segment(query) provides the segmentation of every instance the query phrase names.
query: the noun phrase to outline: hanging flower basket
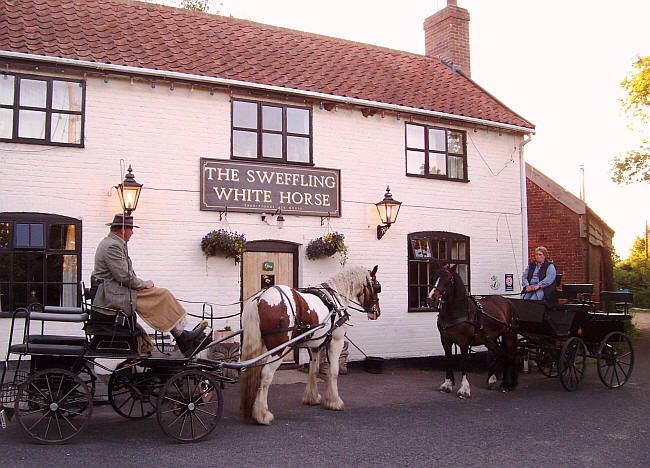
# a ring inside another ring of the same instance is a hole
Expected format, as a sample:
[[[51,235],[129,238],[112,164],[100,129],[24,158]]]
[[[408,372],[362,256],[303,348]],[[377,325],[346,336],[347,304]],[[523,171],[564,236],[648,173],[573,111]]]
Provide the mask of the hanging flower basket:
[[[347,253],[348,249],[344,242],[344,235],[336,232],[311,240],[308,244],[306,250],[306,254],[309,259],[313,260],[324,257],[330,257],[337,253],[341,253],[341,265],[345,264],[347,260]]]
[[[206,257],[212,256],[223,255],[227,258],[232,256],[237,264],[240,260],[242,254],[245,250],[245,244],[246,242],[245,235],[223,229],[219,229],[210,232],[204,236],[201,242],[201,247]]]

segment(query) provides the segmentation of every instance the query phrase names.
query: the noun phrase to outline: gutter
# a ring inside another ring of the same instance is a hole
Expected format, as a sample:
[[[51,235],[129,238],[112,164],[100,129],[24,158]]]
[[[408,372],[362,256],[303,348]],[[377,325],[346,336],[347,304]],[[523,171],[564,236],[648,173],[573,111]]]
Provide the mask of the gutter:
[[[180,80],[216,86],[248,88],[281,93],[288,93],[302,97],[364,107],[371,107],[395,112],[408,113],[460,121],[467,123],[492,127],[528,134],[534,133],[534,129],[521,126],[496,122],[488,120],[411,107],[366,100],[278,86],[268,85],[244,81],[153,69],[72,59],[0,50],[0,58],[41,62],[61,66],[70,66],[90,69],[105,73],[110,72],[129,75],[136,75],[160,78],[166,80]]]
[[[521,210],[522,216],[521,215],[522,230],[522,260],[523,264],[527,264],[528,260],[528,233],[527,210],[527,191],[526,168],[524,150],[524,146],[530,142],[532,138],[531,139],[530,134],[528,139],[524,139],[519,148],[520,158],[521,198]]]

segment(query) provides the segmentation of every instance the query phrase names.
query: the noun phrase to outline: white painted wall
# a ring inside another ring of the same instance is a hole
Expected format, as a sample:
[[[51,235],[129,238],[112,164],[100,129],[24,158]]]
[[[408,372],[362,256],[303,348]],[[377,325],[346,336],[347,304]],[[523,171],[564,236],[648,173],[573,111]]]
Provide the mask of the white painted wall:
[[[179,299],[227,304],[240,300],[240,270],[231,259],[211,258],[206,261],[199,244],[204,234],[220,226],[219,213],[199,211],[199,158],[230,158],[230,98],[226,93],[194,90],[176,84],[173,92],[168,86],[110,78],[109,83],[88,77],[85,122],[85,148],[67,148],[0,143],[0,211],[31,211],[71,216],[83,220],[83,280],[89,281],[96,244],[109,232],[105,225],[120,208],[118,197],[110,188],[121,181],[120,158],[132,165],[137,181],[145,185],[135,217],[139,228],[128,245],[137,275],[173,291]],[[360,111],[342,108],[330,112],[313,107],[313,141],[315,166],[341,169],[342,217],[331,219],[331,230],[345,233],[350,265],[379,266],[378,277],[382,284],[380,321],[368,322],[363,314],[353,314],[350,338],[369,354],[390,358],[442,354],[433,313],[407,313],[407,233],[435,229],[465,234],[471,238],[471,287],[473,294],[503,293],[504,273],[514,273],[518,285],[522,261],[520,168],[518,158],[521,137],[493,131],[467,129],[470,184],[405,176],[404,118],[398,121],[394,115],[363,117]],[[303,250],[310,239],[325,234],[319,217],[285,215],[284,229],[261,222],[259,214],[229,213],[227,223],[231,229],[246,234],[247,240],[276,239],[302,244],[299,261],[300,287],[319,283],[339,270],[338,256],[326,260],[308,261]],[[403,203],[398,220],[381,240],[376,239],[377,212],[374,203],[382,199],[388,183],[395,198]],[[9,320],[0,318],[0,351],[4,357]],[[217,316],[237,312],[237,306],[215,307]],[[500,290],[492,291],[488,285],[493,274],[500,280]],[[188,304],[187,311],[200,314],[201,304]],[[351,360],[362,356],[351,347]],[[238,321],[229,319],[234,329]]]

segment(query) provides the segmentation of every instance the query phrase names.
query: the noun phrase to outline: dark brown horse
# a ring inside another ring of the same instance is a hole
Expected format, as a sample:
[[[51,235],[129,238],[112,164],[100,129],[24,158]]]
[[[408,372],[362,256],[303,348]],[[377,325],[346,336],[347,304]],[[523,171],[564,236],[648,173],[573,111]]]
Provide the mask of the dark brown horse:
[[[456,267],[445,266],[435,273],[433,279],[434,285],[426,301],[429,305],[437,308],[439,312],[437,324],[445,354],[446,378],[440,387],[440,391],[451,393],[455,383],[452,364],[452,344],[457,344],[461,352],[461,362],[462,382],[457,394],[461,399],[471,397],[470,386],[467,378],[468,356],[471,346],[485,345],[492,354],[488,383],[491,388],[497,381],[496,374],[498,369],[504,374],[500,387],[505,391],[513,390],[516,386],[518,369],[516,363],[517,333],[517,313],[510,301],[500,295],[475,297],[468,295],[462,280],[456,271]]]

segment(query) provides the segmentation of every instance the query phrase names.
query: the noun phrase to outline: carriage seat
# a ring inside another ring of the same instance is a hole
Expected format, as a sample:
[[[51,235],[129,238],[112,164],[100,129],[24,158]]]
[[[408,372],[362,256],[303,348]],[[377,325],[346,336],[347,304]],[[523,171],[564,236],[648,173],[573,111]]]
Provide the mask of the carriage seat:
[[[30,353],[42,348],[45,346],[71,346],[83,348],[87,342],[85,336],[55,335],[45,333],[45,322],[52,322],[77,323],[82,323],[86,321],[89,315],[80,308],[71,307],[45,306],[36,310],[28,310],[27,317],[30,322],[35,320],[43,322],[40,334],[28,334],[26,342],[29,346]],[[67,353],[77,351],[67,348],[60,348],[59,351]],[[24,344],[16,346],[26,346]]]

